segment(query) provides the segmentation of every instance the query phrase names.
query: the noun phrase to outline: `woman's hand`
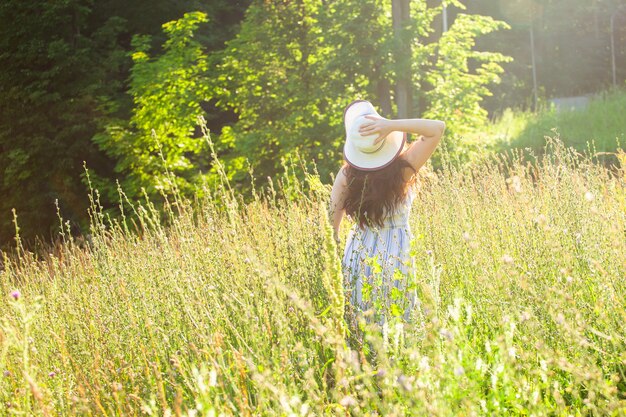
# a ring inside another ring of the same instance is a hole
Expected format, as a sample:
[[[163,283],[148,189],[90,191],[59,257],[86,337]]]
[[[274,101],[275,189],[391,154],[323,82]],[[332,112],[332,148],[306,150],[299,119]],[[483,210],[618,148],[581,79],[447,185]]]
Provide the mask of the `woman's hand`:
[[[366,115],[365,118],[369,119],[374,121],[363,123],[360,127],[359,131],[362,136],[366,136],[374,134],[380,135],[375,139],[374,144],[378,144],[381,140],[391,133],[394,129],[392,120],[386,119],[381,117],[370,115]]]

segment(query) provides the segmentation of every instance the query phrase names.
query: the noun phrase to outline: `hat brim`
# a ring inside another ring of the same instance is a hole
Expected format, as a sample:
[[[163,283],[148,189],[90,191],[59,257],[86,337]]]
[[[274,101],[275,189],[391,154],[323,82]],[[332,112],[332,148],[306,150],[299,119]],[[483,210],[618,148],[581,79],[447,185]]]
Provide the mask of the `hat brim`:
[[[366,153],[362,152],[356,148],[348,137],[343,149],[346,162],[358,169],[365,170],[376,170],[384,168],[396,159],[400,154],[404,146],[406,139],[406,132],[392,131],[387,137],[385,142],[379,150],[373,153]]]
[[[355,146],[347,133],[351,125],[357,117],[370,114],[380,116],[369,101],[363,100],[355,100],[348,105],[344,111],[344,124],[346,132],[346,139],[343,151],[346,162],[358,169],[363,170],[376,170],[384,168],[396,159],[403,149],[406,141],[406,133],[399,131],[392,131],[385,140],[385,142],[378,151],[371,153],[366,153],[361,151]]]

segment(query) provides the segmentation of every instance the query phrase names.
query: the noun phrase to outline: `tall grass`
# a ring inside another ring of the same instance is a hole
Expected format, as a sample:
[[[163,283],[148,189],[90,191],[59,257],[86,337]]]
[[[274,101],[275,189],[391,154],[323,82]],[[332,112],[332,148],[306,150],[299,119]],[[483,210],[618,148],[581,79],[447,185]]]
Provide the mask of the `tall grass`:
[[[41,257],[24,251],[4,258],[4,270],[0,272],[1,304],[0,402],[6,414],[51,415],[269,415],[292,416],[365,415],[626,415],[626,280],[626,157],[621,153],[622,168],[613,173],[568,149],[557,139],[549,141],[549,153],[535,164],[522,163],[517,155],[499,156],[464,171],[447,164],[441,172],[421,171],[419,194],[412,211],[411,224],[415,237],[412,245],[420,303],[409,325],[390,318],[383,329],[352,320],[350,305],[345,304],[339,259],[343,246],[335,246],[327,216],[328,190],[314,174],[302,182],[287,176],[246,204],[223,182],[195,204],[175,197],[165,207],[168,227],[151,203],[136,204],[117,222],[101,214],[96,191],[92,195],[92,235],[84,245],[65,231],[59,253]],[[340,232],[344,240],[350,225],[347,221]]]

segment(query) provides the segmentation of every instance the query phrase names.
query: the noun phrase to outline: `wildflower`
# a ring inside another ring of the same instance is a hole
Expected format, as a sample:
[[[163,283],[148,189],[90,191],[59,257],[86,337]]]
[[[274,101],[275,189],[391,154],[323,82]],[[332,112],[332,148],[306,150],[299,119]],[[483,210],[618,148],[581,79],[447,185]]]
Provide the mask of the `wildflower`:
[[[486,401],[483,399],[482,398],[479,402],[480,405],[482,410],[486,413],[487,412]]]
[[[432,250],[426,250],[426,254],[428,255],[432,255]]]
[[[522,190],[521,185],[521,181],[519,176],[515,175],[516,176],[511,177],[506,180],[506,183],[510,185],[510,187],[516,192],[520,194]]]
[[[584,196],[586,200],[590,202],[594,200],[595,197],[594,194],[589,191],[587,191]]]
[[[546,226],[547,222],[547,217],[543,214],[539,214],[534,220],[537,225],[542,227]]]
[[[511,358],[515,358],[516,356],[516,352],[514,347],[509,347],[508,352],[508,354]]]
[[[447,329],[441,329],[439,333],[447,339],[450,340],[454,339],[453,338],[453,334]]]
[[[564,315],[562,313],[558,313],[558,314],[556,318],[556,322],[559,324],[564,324],[565,320]]]
[[[566,281],[568,284],[573,282],[573,277],[571,276],[567,276],[566,279]]]
[[[512,264],[514,260],[510,255],[506,254],[502,256],[502,260],[503,262],[508,264]]]
[[[386,373],[385,369],[381,369],[376,373],[376,377],[381,378],[385,376],[386,374]]]
[[[19,290],[13,290],[10,295],[16,300],[18,300],[20,298],[21,294]]]
[[[217,373],[215,369],[211,369],[211,370],[209,373],[209,386],[212,387],[216,386],[217,384]]]
[[[580,245],[582,240],[582,234],[580,233],[576,233],[575,236],[576,243]]]
[[[411,391],[412,389],[412,385],[411,385],[409,380],[408,379],[405,375],[399,375],[397,379],[397,381],[400,385],[401,387],[407,391]]]
[[[465,241],[469,241],[470,239],[471,238],[469,233],[468,232],[464,232],[463,234],[463,238]]]
[[[4,374],[5,377],[7,377],[11,376],[11,372],[7,370],[5,370],[3,374]]]
[[[52,371],[47,375],[51,378],[52,378],[56,376],[56,372]]]
[[[344,407],[348,407],[353,406],[357,404],[356,400],[351,396],[347,395],[349,396],[346,396],[340,400],[340,405],[342,405]]]
[[[530,319],[531,318],[531,314],[529,312],[525,311],[521,314],[520,318],[520,322],[521,320],[522,322]]]
[[[454,372],[455,376],[460,376],[464,374],[464,368],[461,366],[459,366],[455,368]]]

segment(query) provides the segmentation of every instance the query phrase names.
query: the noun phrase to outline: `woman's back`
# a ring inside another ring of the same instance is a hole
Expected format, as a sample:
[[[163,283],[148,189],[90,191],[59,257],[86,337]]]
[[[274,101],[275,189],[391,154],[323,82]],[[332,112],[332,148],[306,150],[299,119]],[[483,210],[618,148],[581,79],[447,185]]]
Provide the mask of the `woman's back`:
[[[413,201],[415,197],[415,192],[412,186],[408,188],[407,194],[404,200],[390,213],[386,212],[384,216],[383,224],[382,228],[386,228],[409,227],[409,216]]]

